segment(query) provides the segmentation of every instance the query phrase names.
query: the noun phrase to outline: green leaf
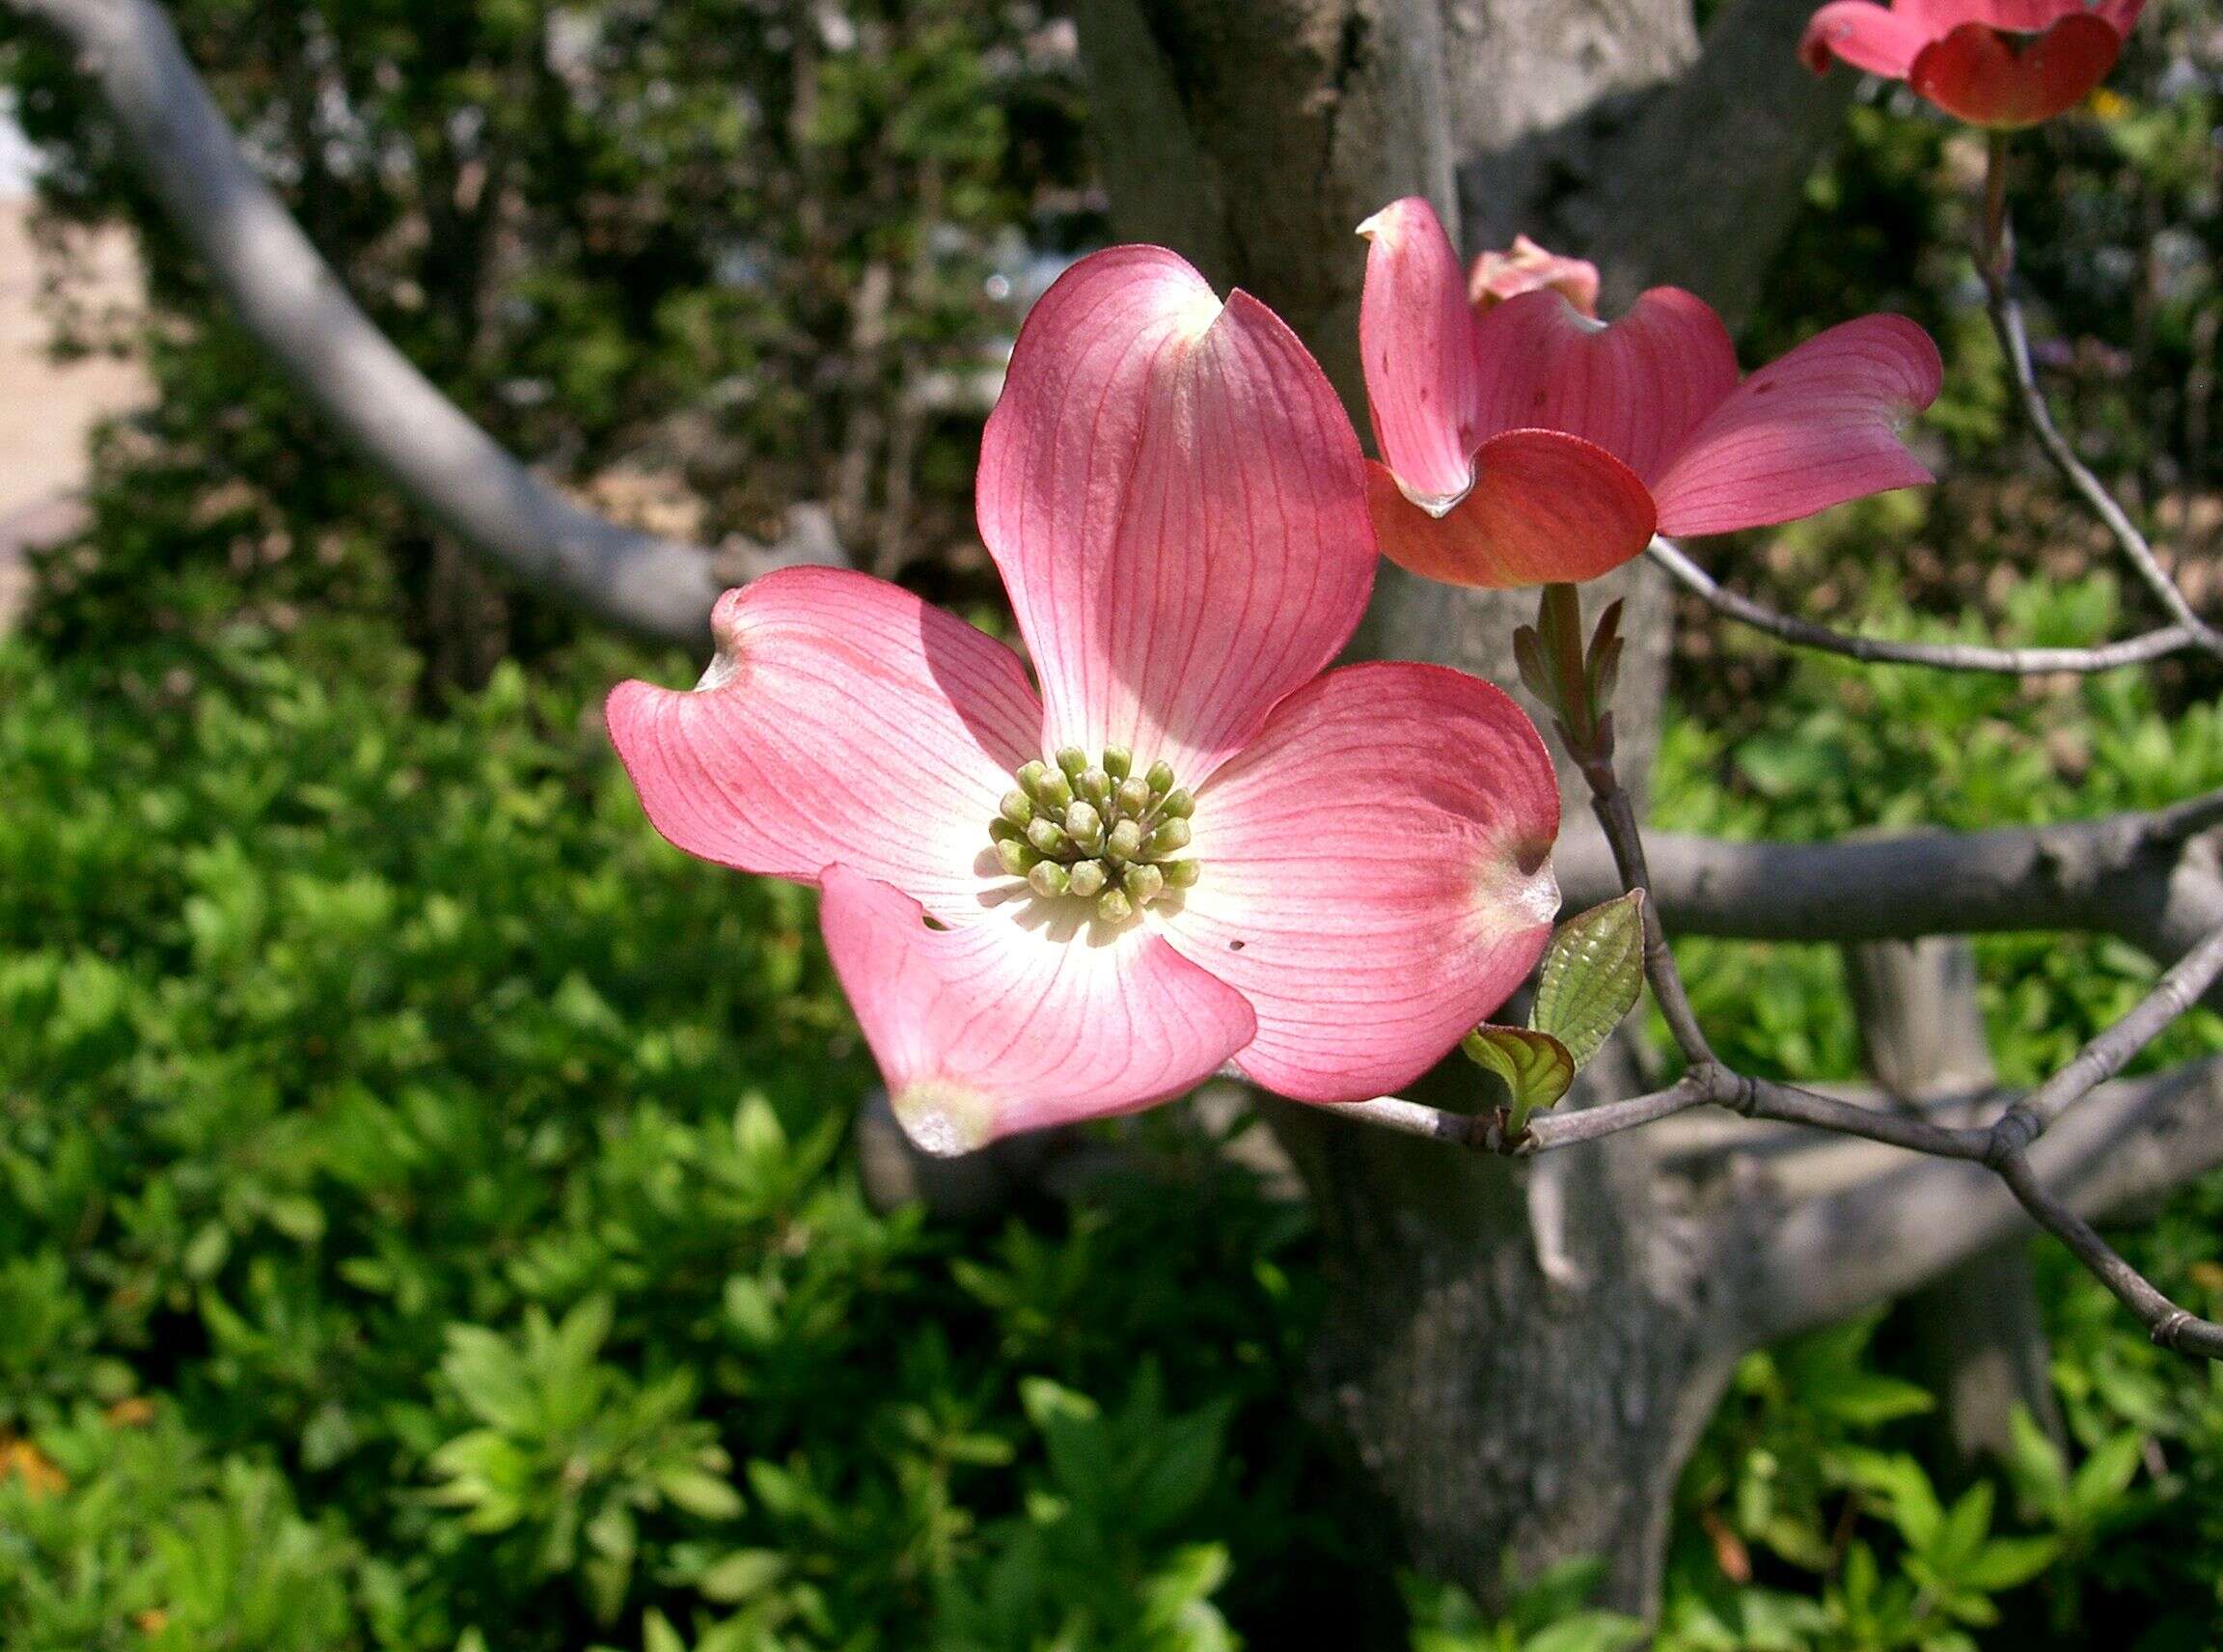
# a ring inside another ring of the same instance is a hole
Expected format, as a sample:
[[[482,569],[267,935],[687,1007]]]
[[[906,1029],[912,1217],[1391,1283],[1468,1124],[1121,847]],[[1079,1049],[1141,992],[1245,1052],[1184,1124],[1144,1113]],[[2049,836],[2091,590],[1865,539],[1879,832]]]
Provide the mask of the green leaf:
[[[696,1585],[705,1598],[727,1605],[741,1605],[764,1591],[785,1575],[788,1564],[787,1557],[780,1552],[763,1549],[733,1550],[710,1566]]]
[[[2138,1472],[2143,1456],[2143,1441],[2137,1430],[2125,1430],[2111,1437],[2095,1449],[2075,1471],[2071,1495],[2071,1506],[2077,1521],[2087,1525],[2097,1521],[2124,1498]]]
[[[1578,1067],[1568,1048],[1551,1033],[1486,1023],[1468,1034],[1461,1046],[1470,1059],[1504,1081],[1512,1097],[1512,1127],[1518,1132],[1532,1111],[1552,1106],[1568,1091]]]
[[[2060,1552],[2059,1541],[2049,1537],[1996,1538],[1989,1541],[1962,1574],[1962,1580],[1967,1586],[1989,1592],[2001,1592],[2026,1583],[2047,1568]]]
[[[1594,1611],[1582,1612],[1548,1627],[1523,1643],[1522,1652],[1623,1652],[1643,1642],[1647,1629],[1640,1620],[1618,1613]]]
[[[680,1508],[700,1518],[712,1520],[733,1519],[742,1512],[743,1502],[740,1495],[728,1481],[717,1475],[693,1468],[676,1468],[658,1475],[657,1486],[667,1500]]]
[[[1921,1545],[1934,1564],[1953,1583],[1964,1583],[1964,1573],[1984,1548],[1990,1528],[1993,1501],[1993,1491],[1989,1481],[1979,1481],[1956,1501],[1934,1540]]]
[[[2035,1419],[2027,1406],[2017,1403],[2011,1414],[2012,1452],[2008,1464],[2027,1508],[2035,1508],[2058,1524],[2067,1522],[2072,1512],[2069,1472],[2061,1449]]]
[[[1643,897],[1641,890],[1635,890],[1578,915],[1560,925],[1545,955],[1531,1024],[1536,1031],[1551,1034],[1564,1045],[1577,1071],[1585,1065],[1637,1001],[1643,977]]]
[[[1827,1387],[1809,1393],[1809,1401],[1817,1412],[1865,1429],[1908,1417],[1925,1414],[1935,1408],[1933,1393],[1915,1384],[1873,1372],[1853,1371],[1833,1375]]]

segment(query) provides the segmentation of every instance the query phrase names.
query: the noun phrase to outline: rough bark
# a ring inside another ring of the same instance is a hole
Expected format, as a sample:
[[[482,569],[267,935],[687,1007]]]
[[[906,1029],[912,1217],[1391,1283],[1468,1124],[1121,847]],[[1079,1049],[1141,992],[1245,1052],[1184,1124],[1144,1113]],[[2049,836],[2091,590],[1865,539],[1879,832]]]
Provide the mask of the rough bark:
[[[1456,235],[1467,205],[1468,253],[1527,229],[1573,252],[1607,251],[1620,288],[1671,266],[1699,290],[1734,306],[1749,296],[1832,110],[1796,80],[1764,156],[1678,146],[1754,65],[1748,42],[1731,54],[1745,65],[1683,75],[1699,52],[1686,0],[1082,0],[1079,15],[1102,158],[1119,233],[1182,249],[1218,283],[1242,285],[1281,311],[1318,354],[1364,429],[1355,322],[1364,256],[1354,226],[1393,197],[1425,194]],[[1613,1602],[1641,1611],[1653,1606],[1672,1482],[1740,1348],[1724,1326],[1738,1217],[1726,1183],[1661,1177],[1641,1132],[1517,1167],[1340,1123],[1315,1110],[1276,1108],[1275,1121],[1317,1201],[1336,1304],[1319,1357],[1312,1410],[1334,1423],[1361,1473],[1398,1515],[1414,1560],[1494,1599],[1507,1554],[1524,1570],[1578,1554],[1606,1559]],[[1371,653],[1441,661],[1509,682],[1511,628],[1533,611],[1533,593],[1456,593],[1385,568],[1360,647]],[[1633,603],[1626,633],[1652,646],[1625,663],[1617,720],[1633,779],[1648,769],[1664,678],[1668,607],[1658,578],[1639,564],[1613,583]],[[1688,196],[1703,187],[1743,202],[1733,251],[1681,239]],[[1591,1070],[1605,1094],[1633,1088],[1633,1074],[1606,1060]],[[1785,0],[1738,0],[1744,16],[1795,11]],[[1607,242],[1584,233],[1585,215],[1630,232]],[[1645,151],[1641,184],[1625,161],[1633,143]]]

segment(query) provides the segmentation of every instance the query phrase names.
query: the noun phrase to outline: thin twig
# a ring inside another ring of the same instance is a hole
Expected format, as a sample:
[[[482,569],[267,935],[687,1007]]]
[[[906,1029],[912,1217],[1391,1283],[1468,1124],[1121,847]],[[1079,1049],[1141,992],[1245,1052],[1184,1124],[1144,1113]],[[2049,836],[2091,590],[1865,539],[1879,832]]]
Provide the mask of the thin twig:
[[[1987,311],[2007,362],[2024,417],[2051,463],[2100,520],[2146,585],[2197,647],[2223,656],[2223,632],[2209,624],[2191,607],[2140,531],[2106,487],[2079,458],[2056,424],[2036,373],[2022,313],[2013,291],[2014,249],[2012,227],[2005,208],[2006,141],[1995,133],[1989,154],[1985,214],[1977,262],[1987,292]]]
[[[1391,1132],[1475,1147],[1490,1145],[1483,1140],[1492,1122],[1487,1115],[1465,1115],[1396,1097],[1379,1097],[1374,1099],[1330,1105],[1322,1110],[1332,1115],[1345,1117]]]
[[[2051,462],[2100,520],[2143,580],[2196,646],[2211,653],[2223,654],[2223,633],[2203,620],[2193,609],[2160,563],[2151,545],[2104,485],[2078,457],[2055,423],[2042,388],[2038,385],[2019,304],[2004,288],[1992,292],[1988,305],[1993,327],[2005,353],[2026,419]]]
[[[1787,615],[1725,588],[1671,541],[1656,536],[1647,554],[1674,579],[1722,616],[1789,644],[1872,663],[1901,664],[1942,670],[2019,675],[2100,673],[2146,663],[2201,644],[2194,632],[2182,624],[2162,627],[2127,640],[2087,647],[2017,647],[1960,643],[1900,641],[1848,633]]]
[[[1738,1077],[1737,1082],[1749,1088],[1750,1100],[1736,1109],[1749,1116],[1776,1120],[1871,1140],[1936,1157],[1975,1161],[1984,1159],[1990,1145],[1989,1132],[1937,1125],[1913,1113],[1867,1108],[1775,1081]]]
[[[2017,1157],[2068,1108],[2117,1072],[2137,1053],[2183,1014],[2223,972],[2223,929],[2218,929],[2178,961],[2138,1005],[2088,1043],[2078,1055],[2036,1090],[2013,1105],[1990,1129],[1990,1157],[1995,1164]]]
[[[1577,753],[1578,761],[1592,792],[1593,810],[1615,859],[1626,891],[1643,889],[1646,897],[1642,902],[1645,970],[1656,1000],[1680,1049],[1693,1069],[1717,1065],[1679,975],[1651,892],[1641,837],[1630,797],[1618,783],[1608,747],[1604,753]]]
[[[1513,1147],[1522,1153],[1537,1153],[1598,1139],[1662,1119],[1697,1107],[1720,1101],[1716,1077],[1722,1070],[1713,1066],[1692,1070],[1667,1089],[1561,1114],[1531,1115],[1524,1138]]]
[[[2009,1154],[1993,1167],[2026,1212],[2043,1227],[2061,1241],[2147,1328],[2154,1343],[2181,1353],[2212,1360],[2223,1360],[2223,1326],[2198,1317],[2178,1307],[2132,1267],[2085,1221],[2044,1187],[2021,1153]]]

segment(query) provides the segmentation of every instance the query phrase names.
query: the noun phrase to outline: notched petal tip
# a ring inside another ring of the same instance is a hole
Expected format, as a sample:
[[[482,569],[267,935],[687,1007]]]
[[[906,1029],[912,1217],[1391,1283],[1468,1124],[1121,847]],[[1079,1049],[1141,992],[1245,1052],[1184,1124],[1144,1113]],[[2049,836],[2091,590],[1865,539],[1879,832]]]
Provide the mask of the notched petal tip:
[[[1239,304],[1263,309],[1262,305],[1239,289],[1232,289],[1225,300],[1221,300],[1209,286],[1200,284],[1199,289],[1173,308],[1172,326],[1192,344],[1200,342],[1210,335],[1224,315]]]
[[[1872,315],[1829,328],[1756,372],[1694,433],[1655,489],[1661,532],[1678,537],[1726,532],[1796,520],[1855,498],[1927,482],[1931,475],[1905,447],[1900,431],[1910,417],[1933,402],[1941,383],[1941,358],[1928,333],[1903,317]]]
[[[1561,904],[1561,893],[1551,857],[1552,839],[1547,838],[1541,840],[1508,844],[1509,862],[1494,867],[1496,877],[1486,882],[1486,891],[1510,920],[1525,919],[1535,923],[1548,925],[1554,922]]]
[[[1469,463],[1463,485],[1451,493],[1428,493],[1410,486],[1403,480],[1390,473],[1399,491],[1405,499],[1432,518],[1441,519],[1446,516],[1462,503],[1472,490],[1474,483],[1474,468]]]
[[[1356,227],[1355,234],[1368,240],[1400,234],[1413,228],[1441,225],[1431,204],[1424,197],[1407,196],[1396,200],[1376,210]]]
[[[1559,820],[1559,794],[1546,748],[1524,712],[1495,686],[1443,667],[1374,662],[1330,673],[1283,703],[1258,743],[1206,787],[1198,808],[1210,867],[1164,931],[1170,943],[1253,1004],[1259,1033],[1237,1062],[1253,1080],[1296,1100],[1332,1102],[1382,1094],[1420,1073],[1518,985],[1543,949],[1554,894],[1548,853]]]
[[[1419,197],[1408,197],[1384,207],[1359,228],[1368,240],[1359,314],[1360,355],[1369,410],[1378,448],[1407,498],[1428,514],[1441,517],[1471,488],[1479,386],[1473,317],[1459,259],[1432,206]]]
[[[995,1139],[995,1110],[992,1100],[979,1089],[945,1078],[915,1082],[892,1095],[892,1110],[910,1142],[922,1152],[937,1158],[954,1158],[982,1149]]]

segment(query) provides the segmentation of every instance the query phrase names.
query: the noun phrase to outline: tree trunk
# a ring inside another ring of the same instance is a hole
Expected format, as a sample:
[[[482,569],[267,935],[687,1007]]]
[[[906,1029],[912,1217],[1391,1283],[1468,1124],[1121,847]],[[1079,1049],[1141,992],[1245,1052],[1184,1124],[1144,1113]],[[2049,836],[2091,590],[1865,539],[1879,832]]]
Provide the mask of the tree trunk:
[[[1356,224],[1396,196],[1427,195],[1470,253],[1525,230],[1558,250],[1604,256],[1611,290],[1627,293],[1664,268],[1734,310],[1748,302],[1842,94],[1814,92],[1794,61],[1787,0],[1738,0],[1702,62],[1687,0],[1081,0],[1078,11],[1096,135],[1119,234],[1182,250],[1221,288],[1238,284],[1276,308],[1313,347],[1364,430],[1356,322],[1364,258]],[[1413,1560],[1491,1601],[1502,1594],[1505,1556],[1523,1573],[1575,1555],[1605,1559],[1613,1605],[1652,1610],[1673,1482],[1742,1346],[1718,1310],[1736,1216],[1725,1195],[1664,1176],[1641,1131],[1519,1165],[1349,1126],[1321,1110],[1276,1106],[1273,1118],[1316,1198],[1334,1297],[1310,1408],[1345,1438],[1359,1471],[1396,1512]],[[1460,593],[1385,566],[1361,645],[1365,652],[1454,664],[1511,686],[1511,628],[1533,611],[1533,592]],[[1660,582],[1638,564],[1591,595],[1628,594],[1632,644],[1616,711],[1627,772],[1640,785],[1656,743],[1670,612]],[[1612,1052],[1585,1075],[1601,1096],[1633,1088],[1626,1052]],[[1474,1093],[1471,1074],[1432,1080],[1451,1095]],[[1568,809],[1568,831],[1590,830],[1586,807]],[[1706,225],[1731,222],[1737,234],[1708,241]]]

